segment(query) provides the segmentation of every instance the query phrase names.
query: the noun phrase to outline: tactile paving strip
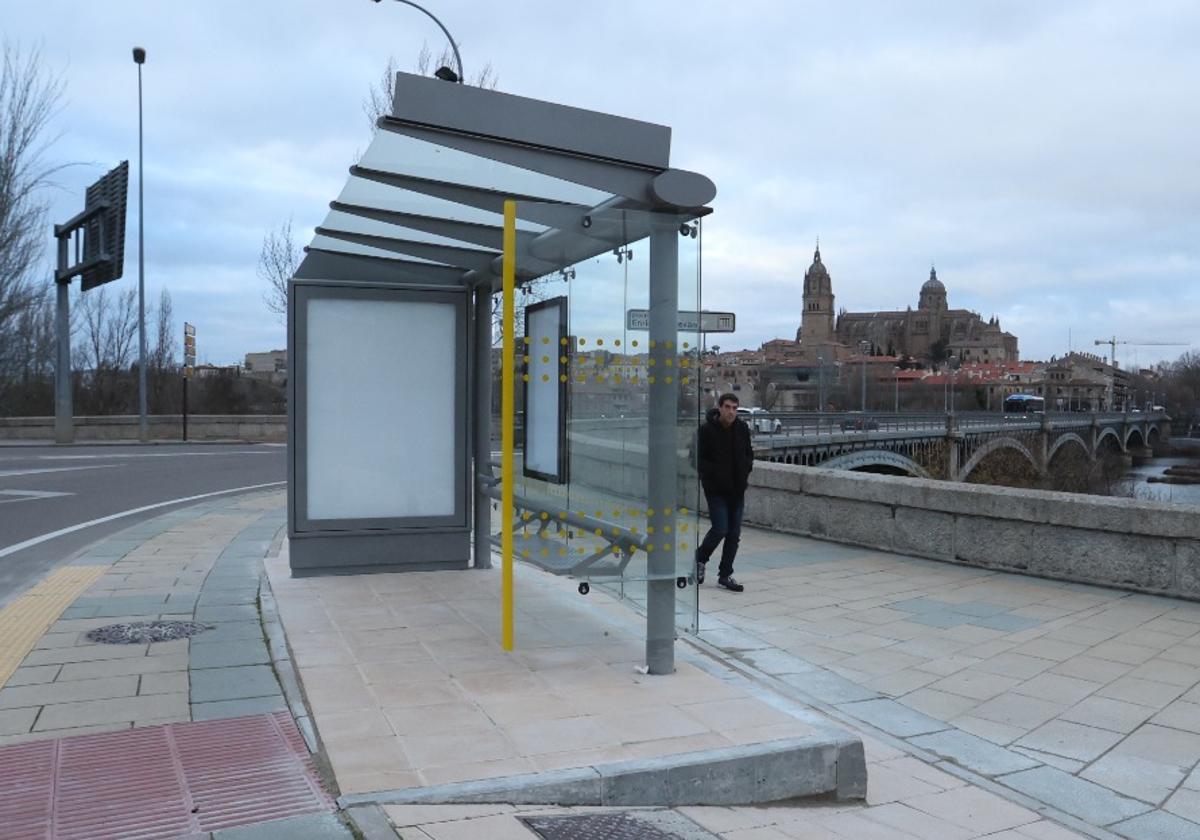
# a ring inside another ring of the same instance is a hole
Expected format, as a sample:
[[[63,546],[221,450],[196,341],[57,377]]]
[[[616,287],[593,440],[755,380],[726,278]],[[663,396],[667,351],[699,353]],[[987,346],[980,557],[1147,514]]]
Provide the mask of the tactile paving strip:
[[[82,565],[62,568],[53,572],[0,611],[0,686],[4,685],[29,652],[67,607],[111,567],[104,565]]]
[[[184,723],[29,743],[0,749],[0,824],[5,840],[153,840],[206,832],[290,816],[335,811],[335,804],[320,782],[302,738],[288,712],[229,719]]]

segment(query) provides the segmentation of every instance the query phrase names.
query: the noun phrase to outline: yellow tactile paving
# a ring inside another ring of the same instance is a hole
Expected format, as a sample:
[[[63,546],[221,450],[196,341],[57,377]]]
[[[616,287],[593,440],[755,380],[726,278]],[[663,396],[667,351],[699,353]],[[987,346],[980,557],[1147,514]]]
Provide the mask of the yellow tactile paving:
[[[0,687],[4,686],[9,678],[43,635],[71,603],[106,572],[111,568],[106,565],[82,565],[63,568],[52,573],[0,611]]]

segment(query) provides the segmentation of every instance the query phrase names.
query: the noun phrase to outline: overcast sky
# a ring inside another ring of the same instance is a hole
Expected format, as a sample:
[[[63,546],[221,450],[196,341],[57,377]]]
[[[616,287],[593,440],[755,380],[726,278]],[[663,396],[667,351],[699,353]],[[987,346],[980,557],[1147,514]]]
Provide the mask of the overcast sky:
[[[1200,343],[1200,4],[1193,2],[808,2],[600,2],[427,0],[460,44],[468,77],[490,60],[503,91],[672,126],[672,164],[708,174],[719,188],[704,239],[704,305],[738,311],[738,331],[721,345],[753,347],[772,337],[793,337],[801,315],[801,280],[818,235],[839,306],[854,311],[913,307],[933,262],[955,308],[972,308],[1018,335],[1023,358],[1044,359],[1073,347],[1093,351],[1095,338]],[[255,268],[264,232],[290,217],[305,243],[372,135],[361,105],[390,57],[411,71],[424,41],[436,52],[444,41],[434,24],[414,9],[388,0],[207,0],[200,2],[0,0],[0,35],[25,47],[40,46],[47,67],[67,85],[53,158],[86,163],[65,173],[53,198],[52,222],[82,210],[84,187],[124,158],[131,159],[131,203],[124,284],[136,284],[137,78],[130,47],[147,48],[144,76],[147,300],[169,288],[178,320],[196,323],[200,358],[217,364],[241,361],[246,352],[285,346],[284,327],[265,307]],[[1188,347],[1118,347],[1122,364],[1178,358]]]

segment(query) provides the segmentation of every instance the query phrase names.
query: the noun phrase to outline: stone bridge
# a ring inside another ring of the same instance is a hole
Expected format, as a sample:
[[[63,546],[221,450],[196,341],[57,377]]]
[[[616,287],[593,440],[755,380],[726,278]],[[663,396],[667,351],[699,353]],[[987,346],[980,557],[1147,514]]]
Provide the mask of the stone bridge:
[[[783,430],[776,432],[761,431],[755,434],[755,457],[770,462],[964,481],[986,460],[1005,452],[1025,462],[1039,476],[1046,476],[1071,451],[1093,463],[1106,453],[1145,457],[1162,450],[1169,436],[1169,418],[1162,412],[1107,414],[1054,413],[1026,417],[978,412],[953,415],[779,415]]]

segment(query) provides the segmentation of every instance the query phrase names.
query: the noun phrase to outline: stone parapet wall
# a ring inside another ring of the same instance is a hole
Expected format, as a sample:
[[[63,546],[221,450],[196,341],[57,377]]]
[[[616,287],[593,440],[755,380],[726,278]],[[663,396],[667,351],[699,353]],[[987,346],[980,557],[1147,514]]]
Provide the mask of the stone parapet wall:
[[[287,415],[188,415],[188,441],[207,441],[285,442],[287,438]],[[125,415],[117,416],[74,417],[75,442],[132,441],[138,440],[139,420],[138,416]],[[53,442],[54,438],[54,417],[26,417],[22,418],[0,418],[0,440],[41,441]],[[148,418],[150,439],[154,441],[182,441],[182,415],[153,415]]]
[[[1044,491],[985,486],[769,463],[756,462],[747,499],[745,522],[777,530],[960,564],[1200,600],[1200,509],[1184,505]]]

